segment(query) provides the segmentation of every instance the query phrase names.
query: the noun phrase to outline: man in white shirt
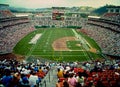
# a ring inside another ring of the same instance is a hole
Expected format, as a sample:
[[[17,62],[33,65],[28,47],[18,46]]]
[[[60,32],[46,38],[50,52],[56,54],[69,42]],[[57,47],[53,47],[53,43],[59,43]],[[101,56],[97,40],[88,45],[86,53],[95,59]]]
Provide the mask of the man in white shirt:
[[[29,78],[29,83],[30,87],[35,87],[37,85],[37,81],[39,81],[39,78],[38,77],[34,71],[33,70]]]

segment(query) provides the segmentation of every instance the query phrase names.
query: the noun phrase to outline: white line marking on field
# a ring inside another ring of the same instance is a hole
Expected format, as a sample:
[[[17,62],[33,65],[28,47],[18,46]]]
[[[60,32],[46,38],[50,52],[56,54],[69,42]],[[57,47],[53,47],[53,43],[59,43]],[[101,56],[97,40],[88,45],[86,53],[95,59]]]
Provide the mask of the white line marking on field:
[[[36,44],[38,43],[34,44],[31,48],[31,50],[27,53],[26,58],[26,59],[31,55],[33,51],[36,47],[37,45]],[[46,31],[43,32],[43,33],[44,34]]]
[[[77,38],[78,38],[78,42],[79,40],[82,44],[83,46],[84,44],[84,48],[87,50],[90,50],[88,49],[92,48],[90,44],[79,34],[73,29],[72,30]],[[86,44],[87,44],[87,45],[86,46]]]
[[[41,36],[43,34],[36,34],[31,40],[29,43],[30,44],[36,44],[38,40]]]
[[[78,38],[78,42],[79,40],[82,46],[83,44],[82,48],[83,47],[82,49],[88,51],[91,47],[91,45],[79,34],[73,29],[72,30],[77,38]],[[87,57],[89,55],[87,53],[83,51],[85,57],[86,56]],[[87,58],[85,59],[89,60]]]

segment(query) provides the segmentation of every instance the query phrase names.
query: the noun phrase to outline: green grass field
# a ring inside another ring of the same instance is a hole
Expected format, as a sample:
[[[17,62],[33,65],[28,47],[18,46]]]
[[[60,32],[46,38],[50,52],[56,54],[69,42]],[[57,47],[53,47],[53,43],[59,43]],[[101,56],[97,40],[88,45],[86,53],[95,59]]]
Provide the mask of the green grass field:
[[[39,28],[41,29],[37,29],[33,32],[32,32],[26,36],[21,40],[19,42],[14,48],[13,52],[16,54],[18,54],[26,56],[26,58],[32,56],[39,58],[44,58],[57,61],[88,61],[92,59],[101,58],[102,58],[101,55],[101,50],[97,44],[96,44],[94,40],[83,34],[72,29],[58,28],[49,28],[43,29]],[[55,40],[65,37],[76,37],[75,33],[72,31],[76,31],[77,34],[80,35],[80,40],[72,41],[67,41],[67,47],[71,50],[69,51],[55,51],[52,46],[52,44]],[[36,44],[29,44],[29,43],[31,40],[36,34],[42,34],[40,38],[39,39]],[[90,47],[95,48],[99,53],[90,52],[89,49]],[[77,46],[76,44],[80,44],[79,43],[83,44],[81,46]]]

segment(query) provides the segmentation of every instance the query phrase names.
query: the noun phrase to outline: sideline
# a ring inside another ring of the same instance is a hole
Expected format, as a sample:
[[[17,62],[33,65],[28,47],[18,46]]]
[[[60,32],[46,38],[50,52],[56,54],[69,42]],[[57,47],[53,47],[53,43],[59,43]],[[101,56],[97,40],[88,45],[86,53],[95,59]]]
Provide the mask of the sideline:
[[[72,30],[78,40],[79,42],[80,40],[80,44],[82,45],[83,50],[89,51],[91,47],[91,45],[79,34],[73,29]],[[87,62],[88,60],[87,56],[88,57],[91,59],[90,55],[86,52],[83,52],[86,57]]]
[[[72,30],[74,33],[76,37],[82,44],[83,46],[84,44],[84,48],[87,50],[90,50],[88,49],[92,48],[92,46],[79,34],[73,29]],[[87,45],[86,46],[86,44],[87,44]]]

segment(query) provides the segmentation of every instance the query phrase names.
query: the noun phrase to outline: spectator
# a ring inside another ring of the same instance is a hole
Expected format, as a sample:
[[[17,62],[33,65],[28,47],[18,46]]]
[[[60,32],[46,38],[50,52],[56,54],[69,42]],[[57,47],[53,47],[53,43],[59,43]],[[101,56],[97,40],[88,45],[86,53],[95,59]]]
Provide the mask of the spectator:
[[[10,87],[10,85],[12,81],[13,77],[11,75],[11,71],[10,70],[6,70],[6,75],[3,76],[1,82],[2,80],[2,84],[6,87]]]
[[[59,78],[63,78],[63,71],[58,68],[57,77]]]
[[[10,87],[18,87],[20,83],[19,84],[21,76],[19,73],[15,73],[13,76],[13,78],[10,84]]]
[[[63,87],[63,84],[59,79],[57,83],[56,82],[56,87]]]
[[[35,71],[31,71],[31,74],[29,78],[29,83],[30,87],[36,87],[39,82],[39,80],[38,76],[37,76]]]
[[[23,86],[28,87],[30,87],[29,82],[29,80],[27,76],[23,74],[21,74],[20,87],[25,87]]]
[[[66,79],[63,81],[63,87],[70,87]]]
[[[75,79],[74,74],[70,74],[70,77],[68,78],[68,82],[70,86],[71,87],[75,87],[77,82],[76,77]]]

